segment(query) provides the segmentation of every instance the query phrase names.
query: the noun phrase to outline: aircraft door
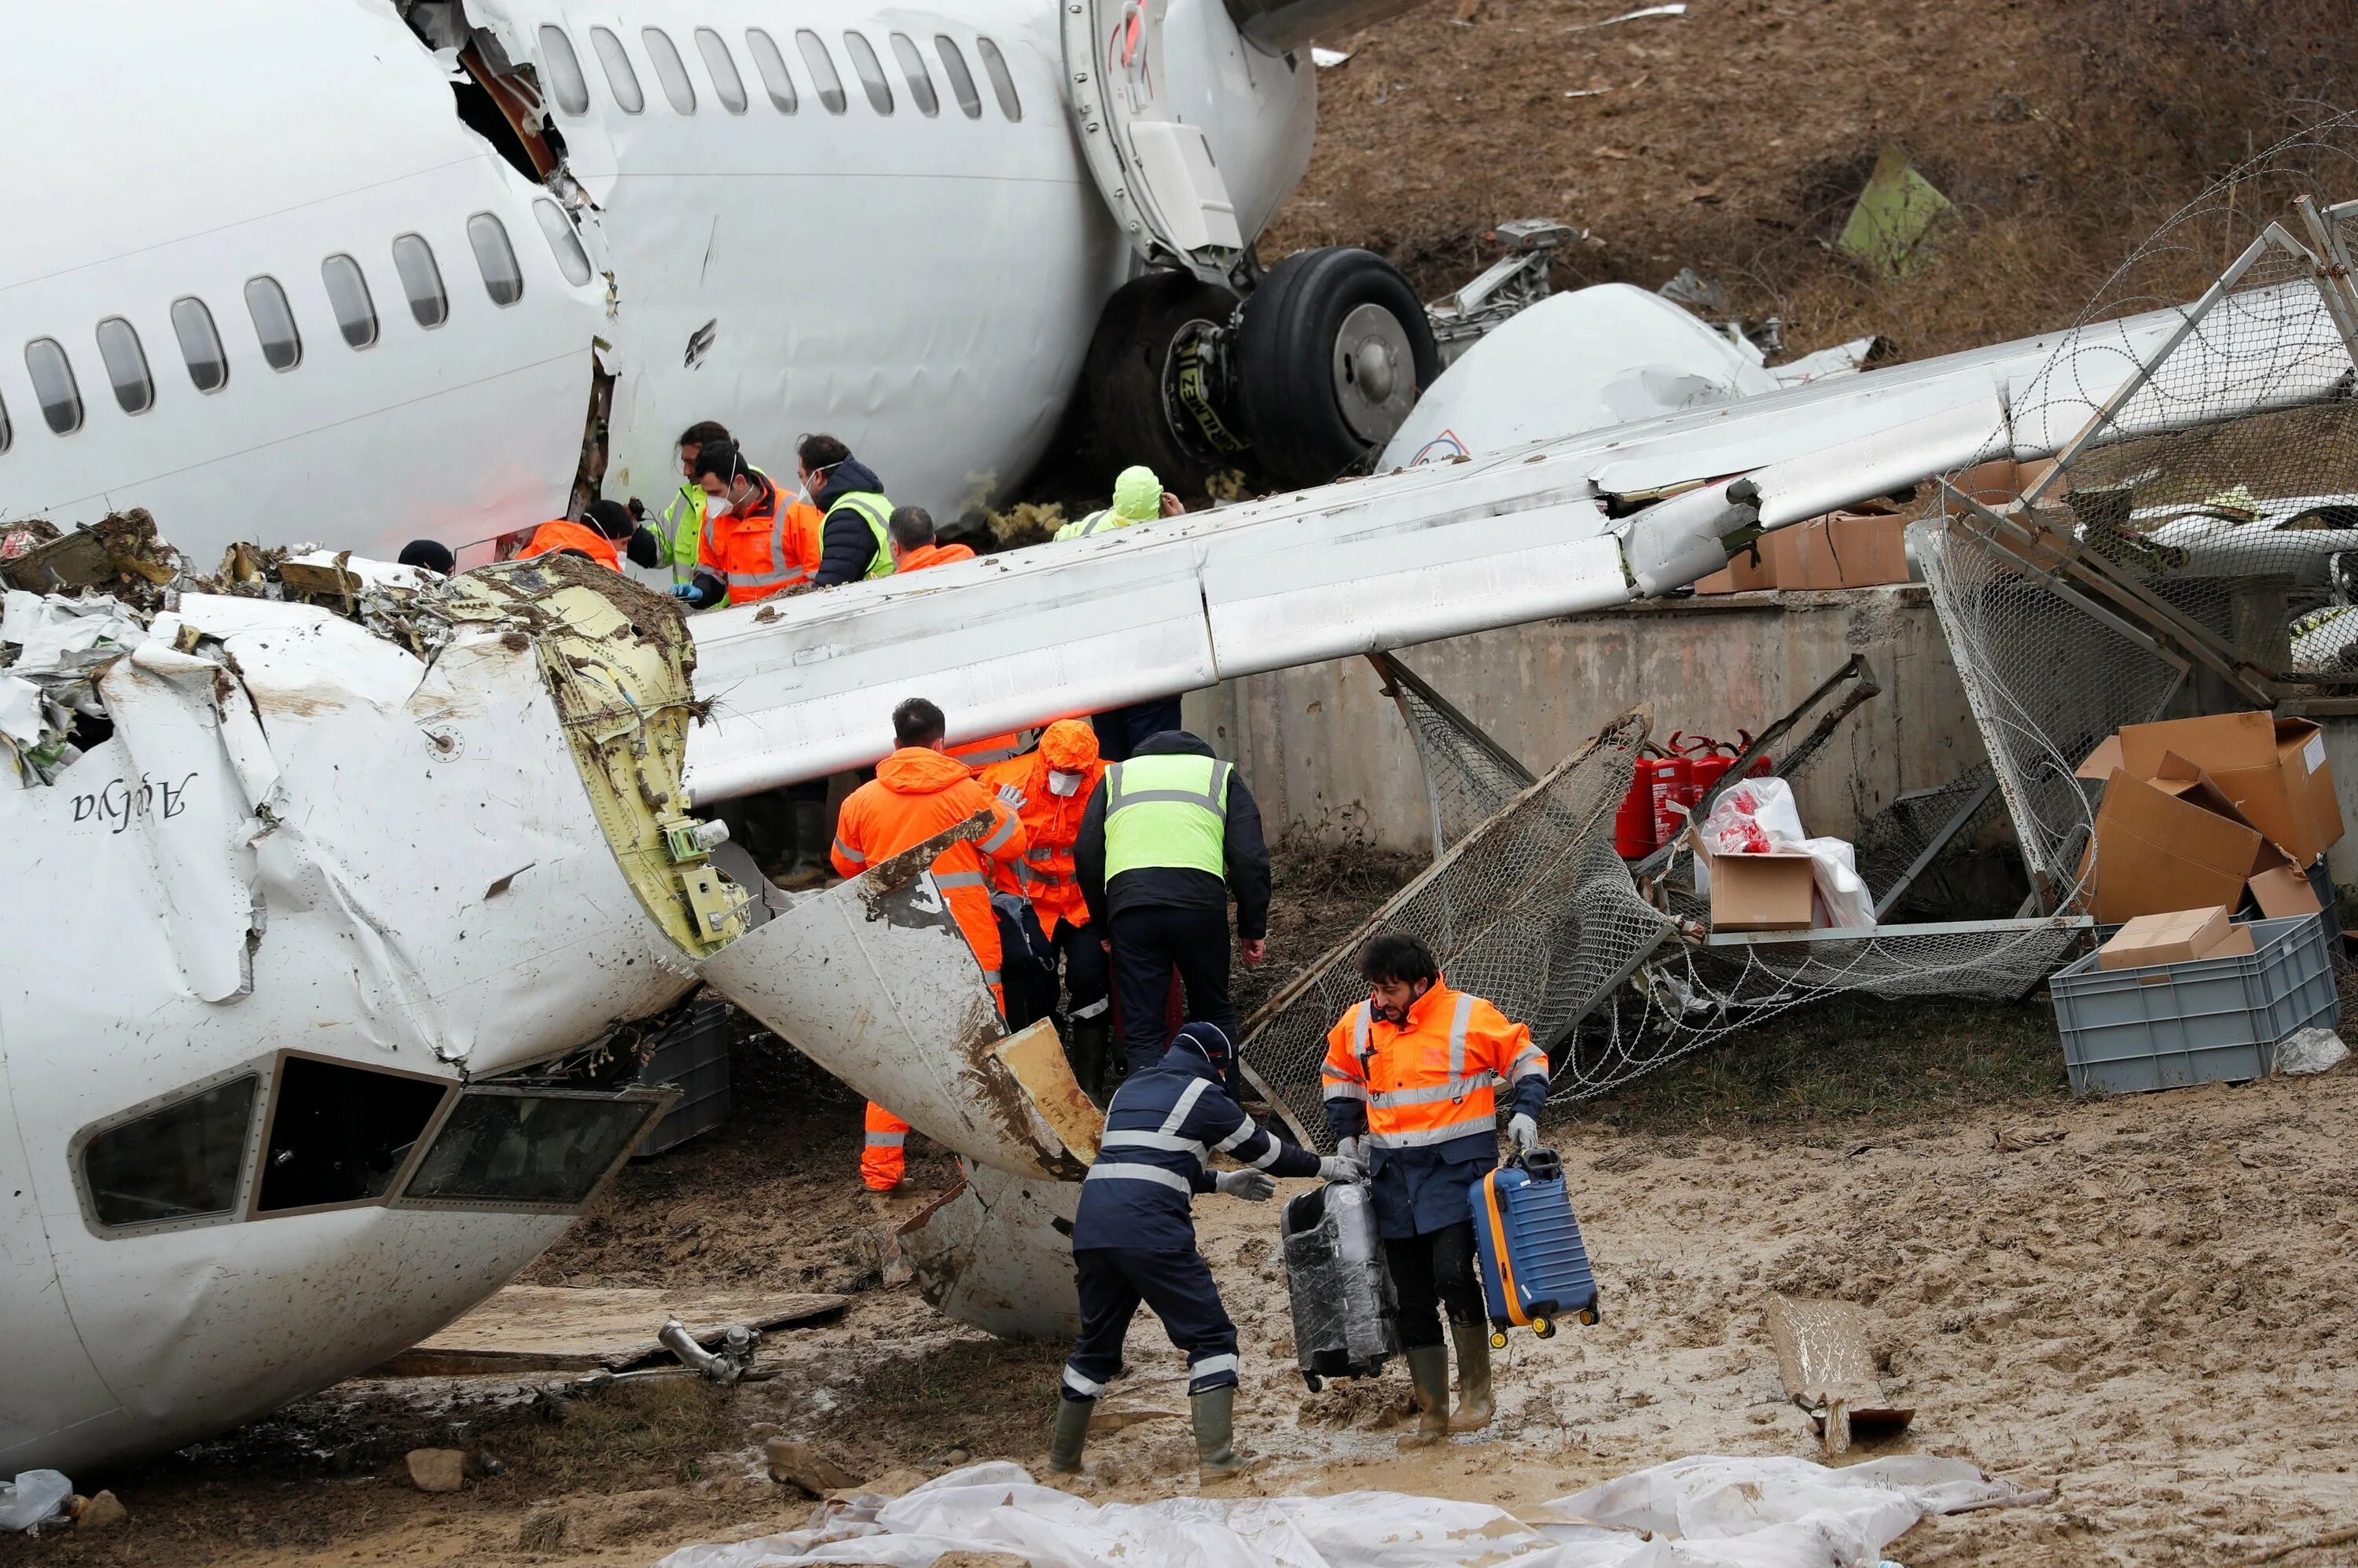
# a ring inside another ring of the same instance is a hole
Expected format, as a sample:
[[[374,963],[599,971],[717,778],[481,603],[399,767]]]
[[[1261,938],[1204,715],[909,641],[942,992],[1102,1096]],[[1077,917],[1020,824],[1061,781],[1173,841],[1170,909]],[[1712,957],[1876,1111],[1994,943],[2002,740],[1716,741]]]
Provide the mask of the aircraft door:
[[[1228,285],[1244,260],[1246,249],[1232,200],[1201,127],[1174,118],[1165,78],[1164,20],[1167,0],[1067,0],[1059,7],[1067,85],[1087,161],[1098,189],[1134,247],[1149,261],[1178,264],[1208,283]]]

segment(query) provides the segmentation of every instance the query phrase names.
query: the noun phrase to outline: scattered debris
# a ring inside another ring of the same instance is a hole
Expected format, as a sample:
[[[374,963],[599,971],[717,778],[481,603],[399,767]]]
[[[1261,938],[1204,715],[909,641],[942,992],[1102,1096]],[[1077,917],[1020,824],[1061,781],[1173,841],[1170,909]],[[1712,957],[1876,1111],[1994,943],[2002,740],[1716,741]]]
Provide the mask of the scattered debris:
[[[761,1330],[814,1323],[839,1315],[848,1303],[844,1296],[758,1291],[551,1287],[510,1285],[422,1343],[377,1368],[376,1375],[389,1377],[461,1376],[548,1371],[621,1371],[672,1360],[660,1335],[649,1335],[646,1325],[674,1320],[693,1325],[681,1331],[698,1347],[722,1345],[731,1325]]]
[[[1798,386],[1833,376],[1854,374],[1863,370],[1878,356],[1887,351],[1887,340],[1878,336],[1867,336],[1813,351],[1780,364],[1766,367],[1781,387]]]
[[[2299,1030],[2277,1044],[2274,1054],[2274,1071],[2280,1075],[2306,1075],[2326,1072],[2350,1057],[2350,1048],[2332,1029],[2314,1024]]]
[[[1687,15],[1688,5],[1682,2],[1644,7],[1590,23],[1575,24],[1563,29],[1568,32],[1594,30],[1634,20],[1659,17],[1679,17]]]
[[[1905,150],[1896,143],[1886,143],[1873,171],[1835,243],[1835,249],[1896,277],[1914,269],[1920,246],[1936,222],[1952,210],[1952,203],[1914,168]]]
[[[0,1486],[0,1530],[36,1533],[42,1525],[61,1518],[73,1493],[70,1478],[54,1469],[38,1469],[18,1473],[12,1483]]]
[[[83,1501],[74,1515],[76,1530],[102,1530],[127,1522],[129,1512],[111,1490],[103,1489]]]
[[[764,1443],[764,1453],[772,1480],[795,1487],[814,1498],[858,1487],[860,1478],[821,1454],[814,1444],[774,1436]]]
[[[1679,273],[1657,290],[1661,297],[1710,318],[1725,315],[1730,308],[1725,289],[1716,280],[1703,278],[1692,266],[1682,267]]]
[[[1992,1142],[1994,1152],[2004,1153],[2024,1152],[2033,1148],[2062,1141],[2065,1135],[2061,1129],[1993,1129]]]
[[[1840,1301],[1790,1299],[1774,1294],[1767,1310],[1767,1325],[1778,1359],[1780,1378],[1790,1399],[1812,1416],[1829,1456],[1847,1453],[1854,1436],[1895,1436],[1912,1421],[1913,1409],[1896,1407],[1887,1396],[1877,1377],[1864,1308]]]
[[[429,1493],[455,1493],[463,1488],[466,1455],[460,1450],[421,1448],[408,1451],[405,1462],[409,1478],[418,1491]]]
[[[1313,45],[1311,51],[1314,65],[1319,69],[1332,69],[1347,63],[1352,57],[1352,51],[1333,49]]]

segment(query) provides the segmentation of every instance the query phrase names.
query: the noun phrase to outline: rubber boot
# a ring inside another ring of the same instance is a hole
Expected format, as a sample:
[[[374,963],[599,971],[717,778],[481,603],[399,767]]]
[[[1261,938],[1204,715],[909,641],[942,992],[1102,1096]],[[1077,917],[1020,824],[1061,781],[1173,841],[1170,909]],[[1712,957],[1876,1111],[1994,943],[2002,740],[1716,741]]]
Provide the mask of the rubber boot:
[[[1448,1363],[1446,1347],[1437,1345],[1406,1350],[1418,1411],[1418,1431],[1399,1440],[1399,1446],[1404,1449],[1430,1446],[1444,1441],[1449,1432],[1448,1409]]]
[[[1450,1421],[1448,1429],[1455,1433],[1483,1430],[1490,1424],[1495,1412],[1489,1357],[1490,1346],[1487,1325],[1451,1323],[1449,1331],[1456,1351],[1459,1398],[1457,1407]]]
[[[1110,1098],[1104,1079],[1111,1029],[1103,1015],[1073,1022],[1070,1052],[1075,1076],[1082,1091],[1102,1110]]]
[[[796,800],[791,803],[792,827],[795,843],[794,859],[779,885],[785,890],[797,891],[817,887],[825,881],[829,871],[826,808],[824,801]]]
[[[1078,1473],[1090,1420],[1097,1401],[1093,1399],[1076,1399],[1060,1395],[1049,1457],[1049,1468],[1054,1473],[1066,1475]]]
[[[1191,1412],[1199,1464],[1199,1480],[1209,1481],[1238,1475],[1252,1467],[1250,1462],[1236,1454],[1233,1445],[1233,1416],[1236,1385],[1227,1385],[1196,1394],[1191,1397]]]

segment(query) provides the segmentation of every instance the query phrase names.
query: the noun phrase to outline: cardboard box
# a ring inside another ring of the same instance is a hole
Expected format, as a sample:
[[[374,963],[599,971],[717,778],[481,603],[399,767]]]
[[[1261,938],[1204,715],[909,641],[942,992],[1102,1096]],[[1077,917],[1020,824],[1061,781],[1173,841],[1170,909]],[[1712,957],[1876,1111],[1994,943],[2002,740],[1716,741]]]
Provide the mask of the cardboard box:
[[[2227,906],[2216,905],[2205,908],[2143,915],[2129,920],[2098,950],[2098,968],[2108,970],[2178,963],[2208,957],[2227,941],[2231,930],[2244,933],[2244,950],[2251,951],[2248,928],[2233,926]]]
[[[1809,929],[1813,920],[1814,860],[1802,850],[1784,849],[1758,854],[1716,855],[1704,849],[1692,826],[1687,841],[1707,882],[1712,929],[1727,932]]]
[[[1823,524],[1823,546],[1833,558],[1842,587],[1854,588],[1909,581],[1910,577],[1904,539],[1906,519],[1895,514],[1844,512],[1832,514]]]
[[[2263,862],[2264,835],[2244,819],[2218,787],[2181,758],[2165,757],[2163,777],[2147,781],[2118,767],[2112,772],[2097,815],[2093,844],[2095,880],[2089,910],[2101,924],[2121,924],[2140,915],[2240,903],[2247,881]]]
[[[2122,766],[2141,778],[2153,778],[2163,756],[2173,753],[2198,766],[2234,803],[2239,812],[2299,866],[2307,866],[2343,836],[2343,824],[2325,756],[2321,728],[2313,721],[2249,711],[2129,726],[2120,731]]]

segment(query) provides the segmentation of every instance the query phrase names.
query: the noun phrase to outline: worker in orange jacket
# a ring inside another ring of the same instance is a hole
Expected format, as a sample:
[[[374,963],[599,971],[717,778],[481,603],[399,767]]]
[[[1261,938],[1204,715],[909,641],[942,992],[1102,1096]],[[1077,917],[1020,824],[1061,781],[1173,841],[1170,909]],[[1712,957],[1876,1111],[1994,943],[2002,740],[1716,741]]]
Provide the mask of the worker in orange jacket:
[[[974,779],[970,769],[944,752],[945,717],[936,705],[921,697],[901,703],[892,713],[896,749],[877,765],[876,777],[855,791],[842,806],[830,857],[837,871],[847,879],[986,810],[992,814],[992,826],[980,838],[956,842],[936,858],[930,869],[950,913],[969,946],[996,1001],[1004,1009],[1000,933],[990,897],[989,863],[1019,861],[1029,844],[1022,819]],[[871,1101],[861,1170],[871,1190],[891,1191],[903,1176],[906,1122]]]
[[[627,547],[633,563],[647,568],[661,565],[660,545],[651,531],[637,524],[622,503],[599,500],[587,503],[582,522],[561,518],[541,524],[516,557],[526,558],[550,553],[569,552],[620,572],[622,549]]]
[[[975,550],[964,544],[940,545],[935,522],[925,507],[909,506],[893,509],[888,519],[887,537],[895,576],[975,558]],[[948,754],[977,769],[1013,758],[1024,751],[1022,732],[1010,732],[960,743],[948,749]]]
[[[1487,1000],[1449,989],[1430,949],[1414,935],[1393,931],[1374,938],[1360,957],[1369,998],[1348,1010],[1332,1028],[1321,1076],[1325,1111],[1340,1155],[1368,1165],[1376,1224],[1398,1296],[1401,1337],[1420,1411],[1419,1430],[1402,1446],[1437,1444],[1452,1431],[1479,1430],[1493,1414],[1488,1329],[1475,1269],[1476,1247],[1468,1191],[1498,1163],[1498,1087],[1509,1096],[1509,1137],[1519,1152],[1534,1148],[1548,1084],[1547,1060],[1525,1025],[1510,1022]],[[1444,1304],[1457,1354],[1461,1400],[1454,1422],[1448,1410],[1448,1360],[1437,1309]]]
[[[1076,1079],[1087,1093],[1102,1103],[1109,1031],[1108,959],[1076,881],[1073,849],[1087,804],[1104,772],[1094,730],[1086,719],[1067,719],[1048,725],[1034,751],[981,769],[978,779],[1022,816],[1029,844],[1022,860],[994,867],[995,891],[1026,898],[1044,944],[1044,964],[1033,972],[1030,995],[1012,958],[1008,968],[1010,1025],[1016,1028],[1053,1012],[1057,999],[1059,961],[1071,998],[1069,1053]]]
[[[818,524],[815,507],[782,494],[769,478],[747,461],[734,441],[723,438],[702,442],[690,466],[707,498],[696,570],[690,581],[675,585],[673,592],[695,609],[757,602],[806,584],[816,568]]]

